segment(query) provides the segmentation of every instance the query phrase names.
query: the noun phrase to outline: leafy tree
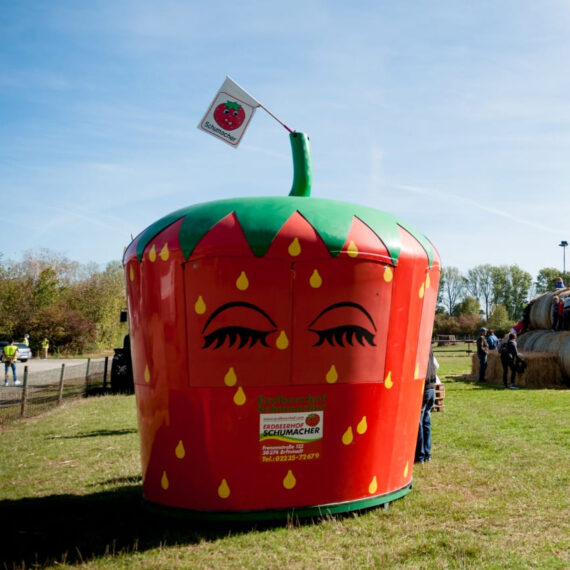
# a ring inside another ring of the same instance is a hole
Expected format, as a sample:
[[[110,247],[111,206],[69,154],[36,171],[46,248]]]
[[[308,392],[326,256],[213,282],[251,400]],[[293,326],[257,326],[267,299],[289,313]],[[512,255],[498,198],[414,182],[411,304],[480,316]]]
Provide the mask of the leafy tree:
[[[454,311],[454,316],[466,315],[480,317],[480,308],[479,301],[475,298],[471,296],[466,296],[463,300],[455,306]]]
[[[536,293],[539,294],[554,290],[555,288],[556,279],[561,276],[559,270],[555,268],[544,268],[539,271],[535,284],[536,288]]]
[[[510,330],[512,326],[512,322],[509,318],[507,311],[504,305],[499,304],[495,306],[487,322],[487,327],[494,330],[497,336],[503,336]]]

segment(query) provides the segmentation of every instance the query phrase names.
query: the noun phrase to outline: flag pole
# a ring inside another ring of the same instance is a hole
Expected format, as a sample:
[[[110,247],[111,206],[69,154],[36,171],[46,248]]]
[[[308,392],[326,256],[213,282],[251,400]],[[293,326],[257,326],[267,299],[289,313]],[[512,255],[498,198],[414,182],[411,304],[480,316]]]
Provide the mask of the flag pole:
[[[258,105],[264,110],[273,118],[285,128],[289,133],[293,133],[293,130],[291,129],[284,123],[279,119],[264,106],[261,104]]]

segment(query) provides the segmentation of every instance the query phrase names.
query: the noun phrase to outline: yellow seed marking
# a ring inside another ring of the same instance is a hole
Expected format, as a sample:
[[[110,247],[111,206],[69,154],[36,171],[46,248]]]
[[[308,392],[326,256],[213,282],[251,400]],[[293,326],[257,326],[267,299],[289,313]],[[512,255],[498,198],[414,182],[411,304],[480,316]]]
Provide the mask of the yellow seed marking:
[[[377,483],[377,479],[375,475],[369,485],[369,486],[368,490],[370,494],[372,494],[376,493],[378,487]]]
[[[296,236],[289,246],[288,249],[289,254],[294,257],[298,256],[301,252],[301,248],[300,243],[297,237]]]
[[[206,305],[201,295],[200,295],[197,300],[194,307],[197,314],[204,314],[206,310]]]
[[[296,484],[296,480],[291,470],[288,470],[287,474],[283,480],[283,485],[286,489],[290,489],[289,490],[294,488]]]
[[[134,281],[134,276],[135,278],[133,266],[131,265],[130,264],[129,273],[129,277],[131,282]]]
[[[356,429],[358,434],[363,435],[367,430],[367,421],[366,416],[363,416],[361,420],[358,424]]]
[[[334,364],[333,364],[327,372],[326,375],[326,382],[330,384],[335,383],[338,379],[338,373]]]
[[[166,471],[163,471],[161,479],[161,486],[163,490],[167,490],[169,487],[169,481],[167,476]]]
[[[156,248],[154,244],[153,245],[149,253],[149,259],[151,262],[155,262],[156,260]]]
[[[314,288],[318,288],[321,287],[322,283],[322,279],[317,269],[314,269],[309,281],[310,282],[310,286]]]
[[[391,372],[390,370],[384,382],[385,387],[388,389],[392,388],[393,384],[393,382],[391,378]]]
[[[241,271],[240,275],[239,276],[236,281],[236,286],[239,290],[243,291],[247,290],[249,286],[249,282],[247,277],[245,271]]]
[[[220,498],[225,499],[229,497],[230,493],[230,489],[227,482],[225,478],[223,478],[220,485],[219,486],[217,491]]]
[[[342,436],[342,443],[345,445],[349,445],[352,443],[353,439],[353,433],[352,428],[353,427],[349,426]]]
[[[146,383],[149,383],[150,381],[150,371],[148,365],[145,366],[144,375],[144,379]]]
[[[240,406],[246,403],[246,396],[244,391],[243,391],[242,387],[238,387],[238,388],[234,395],[233,400],[236,405]]]
[[[417,362],[414,373],[414,378],[418,378],[419,376],[419,365]]]
[[[393,279],[393,271],[391,267],[389,266],[385,266],[384,274],[384,278],[385,282],[391,282]]]
[[[359,252],[357,247],[355,243],[351,240],[348,246],[347,251],[348,255],[353,258],[357,257]]]
[[[178,459],[183,459],[185,455],[185,449],[182,440],[180,440],[175,449],[175,454]]]
[[[430,280],[430,278],[429,273],[426,277],[426,283],[425,281],[426,288],[429,288],[431,283]]]
[[[425,286],[423,282],[422,284],[419,291],[419,298],[423,298],[424,296],[425,290]]]
[[[233,367],[230,367],[224,377],[224,381],[225,385],[229,386],[233,386],[235,385],[237,381],[237,377],[236,375]]]
[[[169,244],[165,243],[162,248],[159,255],[160,257],[163,261],[167,261],[169,258],[170,253],[169,250],[168,245]]]
[[[409,468],[409,461],[408,461],[405,466],[404,472],[403,474],[404,478],[406,478],[408,474]]]
[[[276,347],[281,350],[283,350],[287,349],[289,345],[289,341],[285,332],[286,331],[281,331],[276,341]]]

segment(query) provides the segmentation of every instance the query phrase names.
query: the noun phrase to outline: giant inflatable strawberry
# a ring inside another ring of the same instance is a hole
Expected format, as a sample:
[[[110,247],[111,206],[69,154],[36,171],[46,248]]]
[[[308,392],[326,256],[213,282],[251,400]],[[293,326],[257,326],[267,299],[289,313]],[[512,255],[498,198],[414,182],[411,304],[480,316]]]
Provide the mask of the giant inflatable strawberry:
[[[291,133],[295,179],[289,197],[237,198],[193,205],[166,216],[142,232],[129,246],[124,257],[127,285],[134,374],[141,440],[144,497],[151,502],[208,518],[274,518],[293,511],[303,515],[359,509],[395,500],[411,490],[414,452],[440,272],[439,257],[430,242],[412,227],[384,212],[358,205],[310,197],[311,176],[307,136]]]

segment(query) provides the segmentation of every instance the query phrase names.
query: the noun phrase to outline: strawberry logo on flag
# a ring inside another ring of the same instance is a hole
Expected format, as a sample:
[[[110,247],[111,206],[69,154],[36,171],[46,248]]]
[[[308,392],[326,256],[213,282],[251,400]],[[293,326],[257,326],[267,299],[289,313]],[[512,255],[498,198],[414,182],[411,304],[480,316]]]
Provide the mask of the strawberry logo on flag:
[[[262,105],[230,78],[226,76],[226,79],[220,88],[208,110],[197,128],[205,131],[231,145],[237,147],[242,138],[257,107]]]

